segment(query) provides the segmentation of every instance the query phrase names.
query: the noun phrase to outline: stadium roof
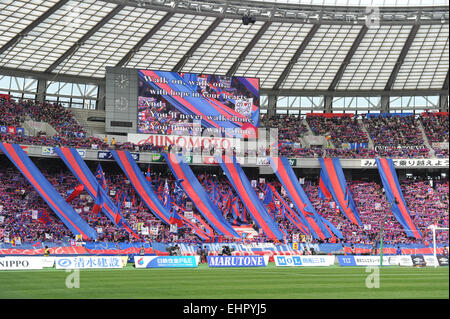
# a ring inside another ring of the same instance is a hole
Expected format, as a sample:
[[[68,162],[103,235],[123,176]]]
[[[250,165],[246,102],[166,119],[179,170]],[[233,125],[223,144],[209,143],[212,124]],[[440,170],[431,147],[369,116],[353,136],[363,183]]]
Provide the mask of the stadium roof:
[[[268,92],[290,91],[295,92],[322,91],[335,92],[367,90],[448,90],[449,50],[449,7],[443,1],[405,0],[288,0],[254,1],[212,0],[208,1],[168,0],[99,1],[95,0],[8,0],[0,2],[0,72],[17,70],[44,75],[67,75],[75,78],[104,79],[106,66],[180,71],[185,72],[212,73],[256,77],[261,78],[261,87]],[[257,21],[253,24],[243,25],[242,15],[252,15]]]

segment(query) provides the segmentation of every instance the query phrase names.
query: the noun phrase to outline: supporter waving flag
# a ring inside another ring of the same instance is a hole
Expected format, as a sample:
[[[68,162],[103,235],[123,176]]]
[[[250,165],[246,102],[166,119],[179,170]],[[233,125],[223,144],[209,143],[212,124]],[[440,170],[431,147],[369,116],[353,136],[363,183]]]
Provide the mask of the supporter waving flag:
[[[169,223],[172,225],[176,224],[178,228],[182,227],[184,225],[183,221],[178,214],[177,210],[179,209],[175,208],[172,210],[172,214],[170,218]]]
[[[150,165],[147,166],[146,179],[148,183],[151,183],[150,169]]]
[[[184,179],[180,180],[176,180],[175,183],[175,191],[174,189],[175,196],[175,200],[177,204],[177,205],[181,205],[182,200],[184,191],[183,190],[180,185],[184,180]]]
[[[231,206],[231,210],[233,218],[233,223],[236,224],[238,218],[240,218],[241,212],[240,214],[240,209],[238,203],[238,198],[236,197],[232,199]]]
[[[105,180],[105,175],[99,162],[96,172],[96,178],[98,182],[102,188],[102,189],[106,191],[107,187],[106,178]]]
[[[101,187],[100,182],[97,186],[97,196],[95,199],[95,204],[93,209],[93,213],[96,214],[100,215],[101,209],[104,204],[104,201],[101,190]],[[117,206],[121,205],[120,204],[118,201]]]
[[[228,190],[228,191],[225,196],[225,202],[223,212],[225,218],[229,213],[231,209],[232,201],[233,194],[232,196],[231,190]]]
[[[168,182],[167,179],[165,180],[164,193],[163,204],[165,208],[171,210],[171,198],[169,190]]]
[[[118,209],[96,178],[75,148],[60,148],[56,147],[55,151],[74,175],[85,187],[85,189],[93,199],[98,199],[98,192],[100,191],[103,200],[103,204],[101,207],[101,211],[114,223],[119,226],[117,221],[120,221],[120,226],[122,227],[135,238],[139,238],[135,231],[130,227],[126,221],[122,221],[123,217],[118,213]]]
[[[46,225],[50,224],[51,221],[48,215],[47,211],[43,210],[38,213],[38,221]]]
[[[250,182],[235,157],[231,158],[225,155],[222,157],[216,157],[216,160],[220,165],[245,207],[254,220],[263,231],[268,238],[275,239],[283,239],[283,234],[280,230],[277,224],[269,214],[263,203],[258,197]]]
[[[184,191],[191,199],[194,204],[203,216],[218,233],[230,237],[239,237],[239,235],[225,219],[222,214],[212,202],[197,178],[194,174],[189,166],[185,161],[183,155],[170,153],[163,155],[172,172],[179,182],[180,185]]]
[[[265,196],[263,201],[264,205],[268,206],[270,209],[275,210],[275,206],[272,189],[267,184],[265,190]]]
[[[70,194],[66,200],[67,203],[69,203],[74,199],[84,190],[84,185],[82,184],[77,185],[74,189]]]

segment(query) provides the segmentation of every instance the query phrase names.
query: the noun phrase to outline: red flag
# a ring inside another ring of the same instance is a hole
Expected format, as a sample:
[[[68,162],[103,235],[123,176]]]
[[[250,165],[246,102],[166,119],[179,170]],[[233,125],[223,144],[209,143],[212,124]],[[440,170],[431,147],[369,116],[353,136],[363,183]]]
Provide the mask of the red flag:
[[[66,200],[67,203],[69,203],[79,195],[84,189],[84,185],[83,184],[79,184],[81,185],[76,186],[72,193],[69,196]]]
[[[101,209],[101,206],[97,204],[95,204],[93,208],[93,214],[94,214],[98,215]]]
[[[177,209],[173,209],[173,212],[171,217],[170,218],[169,223],[173,225],[174,224],[176,224],[178,228],[182,227],[184,223],[183,222],[183,221],[179,216],[177,212]]]

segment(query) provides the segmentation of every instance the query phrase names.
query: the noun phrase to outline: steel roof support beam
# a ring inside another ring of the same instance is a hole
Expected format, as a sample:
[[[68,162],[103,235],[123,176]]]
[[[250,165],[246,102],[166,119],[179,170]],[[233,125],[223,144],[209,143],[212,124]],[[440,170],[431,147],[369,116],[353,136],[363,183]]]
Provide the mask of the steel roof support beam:
[[[447,90],[448,92],[449,88],[449,82],[450,68],[447,73],[446,78],[445,80],[442,88],[443,90]]]
[[[338,90],[334,91],[322,90],[288,89],[272,90],[273,89],[260,88],[260,95],[292,96],[321,96],[344,97],[360,97],[383,96],[424,96],[444,94],[448,94],[448,90],[438,89],[420,89],[416,90],[406,89],[386,91],[382,90],[373,90],[369,89],[365,90]]]
[[[245,60],[246,57],[267,30],[273,22],[268,21],[263,24],[263,25],[259,30],[257,33],[242,52],[237,59],[233,64],[229,70],[226,75],[229,76],[233,76],[239,67],[241,63]]]
[[[131,60],[135,53],[139,51],[142,46],[164,25],[175,13],[173,12],[169,12],[147,33],[123,58],[117,63],[118,64],[114,67],[121,67]]]
[[[450,68],[447,73],[446,78],[445,80],[442,89],[447,92],[445,93],[440,95],[439,98],[440,111],[443,112],[448,112],[449,110],[449,82]]]
[[[89,84],[100,85],[105,82],[105,78],[98,78],[75,75],[62,74],[50,73],[20,69],[16,69],[4,67],[0,67],[0,74],[3,75],[18,77],[31,78],[42,80],[60,82],[78,83],[83,84]]]
[[[303,41],[302,42],[288,64],[285,68],[276,82],[273,88],[273,90],[278,90],[292,69],[292,68],[299,58],[317,31],[320,27],[320,25],[318,24],[314,24]]]
[[[338,24],[353,25],[357,24],[364,25],[367,17],[366,6],[331,6],[303,5],[295,4],[258,1],[215,0],[203,4],[199,1],[185,0],[175,0],[175,7],[172,0],[102,0],[114,3],[124,3],[131,6],[140,7],[153,10],[214,17],[221,16],[232,19],[241,19],[243,12],[251,12],[258,21],[269,21],[285,23],[303,23],[316,22],[320,24],[334,25]],[[427,7],[423,6],[411,7],[388,7],[380,6],[379,10],[380,14],[380,25],[414,25],[417,19],[421,24],[437,24],[448,23],[448,6]]]
[[[391,90],[393,85],[402,65],[407,54],[416,36],[420,26],[418,25],[414,25],[411,29],[411,30],[406,41],[398,58],[391,74],[385,87],[386,92],[387,91]]]
[[[347,66],[350,62],[353,56],[367,32],[368,28],[365,24],[361,29],[358,35],[355,39],[352,45],[345,58],[340,67],[333,80],[328,89],[330,91],[334,91],[337,85],[341,79],[344,73]]]
[[[122,5],[118,5],[107,15],[100,21],[91,29],[79,40],[61,56],[51,65],[49,67],[45,72],[51,72],[60,64],[67,58],[77,51],[88,39],[102,27],[117,14],[126,6]]]
[[[335,97],[356,97],[385,96],[413,96],[448,95],[448,89],[425,89],[415,90],[407,89],[386,91],[382,90],[339,90],[331,92],[326,90],[283,89],[276,90],[261,88],[260,95],[289,96],[326,96],[324,95]],[[0,66],[0,75],[13,76],[17,77],[32,78],[40,80],[47,80],[74,83],[101,85],[105,85],[105,77],[89,77],[76,75],[51,73],[4,67]]]
[[[208,28],[186,53],[180,61],[176,64],[172,70],[174,72],[179,72],[184,66],[188,60],[188,59],[192,57],[194,53],[198,48],[225,18],[221,17],[218,17]]]
[[[69,0],[61,0],[56,4],[45,12],[45,13],[40,16],[29,25],[13,38],[0,48],[0,55],[15,45],[31,31],[37,26],[44,21],[59,9],[66,4]]]
[[[277,101],[278,97],[274,95],[269,95],[268,98],[268,105],[267,114],[270,116],[274,116],[276,115]]]

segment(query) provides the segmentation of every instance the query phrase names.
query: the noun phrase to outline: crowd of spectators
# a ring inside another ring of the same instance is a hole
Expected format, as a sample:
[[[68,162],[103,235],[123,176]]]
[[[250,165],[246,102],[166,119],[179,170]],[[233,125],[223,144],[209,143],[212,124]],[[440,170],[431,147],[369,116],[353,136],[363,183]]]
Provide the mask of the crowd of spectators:
[[[315,135],[329,136],[335,147],[340,149],[343,143],[368,143],[369,141],[367,134],[363,130],[356,117],[334,117],[328,118],[316,116],[308,116],[305,118]]]
[[[426,113],[419,117],[423,125],[425,133],[430,143],[440,143],[444,142],[449,143],[449,116],[444,114],[434,115],[434,113]]]
[[[417,240],[406,236],[403,228],[391,212],[390,207],[383,192],[383,187],[379,183],[360,180],[349,182],[349,188],[352,194],[363,225],[360,229],[344,216],[337,208],[333,208],[329,201],[320,199],[318,195],[318,183],[307,183],[304,188],[316,210],[327,219],[341,231],[345,242],[365,244],[373,244],[379,233],[384,219],[384,240],[385,244],[423,243],[427,245],[432,243],[432,234],[427,227],[432,224],[436,224],[442,227],[448,227],[448,212],[449,208],[448,195],[449,187],[448,180],[437,181],[432,188],[428,180],[404,179],[400,184],[403,194],[413,222],[422,233],[423,240]],[[440,232],[437,236],[438,242],[448,242],[448,232]]]
[[[363,122],[369,133],[371,138],[373,141],[375,146],[379,145],[395,147],[400,146],[422,146],[424,143],[422,133],[419,128],[419,119],[416,119],[414,115],[410,115],[408,116],[398,116],[382,117],[364,118]]]
[[[74,236],[46,204],[25,178],[14,169],[0,169],[0,179],[5,182],[0,184],[0,216],[4,217],[0,225],[1,232],[0,241],[3,241],[5,237],[11,239],[20,238],[21,242],[52,241],[70,239]],[[198,238],[188,229],[179,229],[178,234],[170,232],[170,227],[156,218],[145,205],[141,203],[130,183],[126,181],[122,174],[107,176],[108,190],[120,195],[121,211],[124,218],[135,231],[143,227],[158,228],[157,234],[140,235],[143,241],[171,242],[198,242]],[[70,204],[81,217],[93,228],[98,232],[97,242],[134,242],[139,241],[121,228],[117,226],[102,213],[98,214],[93,213],[95,201],[84,191],[80,196],[74,199]],[[43,170],[44,175],[58,191],[63,198],[67,198],[70,191],[80,183],[67,171],[50,174]],[[37,212],[39,218],[33,219],[33,211]],[[153,186],[161,192],[161,188],[155,182]],[[111,196],[114,202],[119,199],[114,196]],[[173,180],[168,182],[173,186]]]
[[[40,122],[45,122],[51,125],[58,133],[61,136],[69,138],[74,137],[78,137],[82,135],[85,136],[86,132],[84,128],[75,120],[71,111],[60,104],[54,103],[35,103],[28,101],[27,104],[27,112],[30,117],[35,121]]]
[[[373,244],[379,233],[381,225],[385,219],[384,236],[386,244],[419,243],[430,244],[431,234],[427,228],[432,223],[448,228],[449,194],[448,179],[430,181],[422,179],[406,179],[399,182],[413,222],[424,235],[423,241],[407,237],[402,227],[392,213],[384,194],[382,185],[377,182],[362,180],[349,181],[349,187],[360,215],[363,225],[359,228],[348,220],[344,215],[328,201],[318,197],[318,180],[306,180],[303,187],[317,212],[328,220],[342,232],[344,239],[340,242],[351,243]],[[0,168],[0,179],[4,182],[0,183],[0,230],[0,242],[6,238],[20,238],[22,242],[31,242],[49,240],[65,240],[73,237],[70,232],[49,208],[23,176],[10,166]],[[172,233],[170,227],[157,219],[140,199],[125,175],[114,172],[106,173],[106,181],[109,193],[114,202],[120,203],[123,216],[133,229],[151,228],[149,235],[141,235],[141,240],[173,243],[197,243],[201,242],[188,225]],[[219,209],[230,224],[252,226],[258,234],[254,237],[246,238],[246,242],[271,242],[261,231],[249,213],[234,218],[228,209],[228,201],[238,196],[224,175],[199,174],[199,179],[211,200]],[[70,203],[83,219],[98,232],[98,242],[136,242],[137,240],[117,226],[102,213],[98,214],[93,213],[94,200],[85,192],[83,192]],[[165,173],[152,173],[151,182],[161,201],[164,197],[164,188],[166,180],[173,204],[185,208],[189,199],[183,191],[178,192],[172,175]],[[42,169],[43,174],[65,199],[79,183],[76,178],[67,170],[60,168]],[[295,225],[280,211],[274,211],[265,206],[287,236],[288,240],[292,239],[292,235],[299,232]],[[265,197],[265,182],[275,186],[288,204],[293,207],[289,198],[281,190],[279,181],[269,180],[262,182],[258,181],[254,188],[262,201]],[[448,242],[448,232],[439,232],[438,242]],[[205,222],[193,204],[194,213]],[[240,240],[223,238],[223,242],[231,242]],[[243,203],[238,198],[238,205],[245,211]],[[33,218],[33,211],[38,212],[38,218]],[[196,224],[199,228],[205,229],[201,222]],[[178,208],[172,204],[172,211]],[[42,212],[49,217],[43,218]],[[214,230],[214,237],[218,235]]]
[[[372,158],[379,157],[402,158],[425,158],[430,157],[430,151],[425,145],[418,125],[421,120],[430,143],[448,143],[448,116],[427,114],[427,116],[399,116],[364,118],[362,120],[374,143],[375,149],[360,147],[356,149],[343,148],[344,144],[349,143],[368,144],[369,139],[356,117],[330,117],[309,116],[305,118],[315,135],[329,136],[335,147],[327,146],[323,148],[315,147],[305,147],[300,139],[306,135],[308,130],[301,117],[292,115],[278,115],[269,117],[265,113],[261,119],[262,127],[271,128],[278,128],[278,151],[280,155],[291,157],[306,158],[329,157],[352,158]],[[86,135],[86,131],[75,119],[70,110],[58,104],[46,103],[37,103],[30,101],[19,101],[0,99],[0,125],[18,127],[28,118],[49,123],[58,133],[54,136],[47,136],[43,131],[31,136],[6,132],[0,132],[0,141],[19,144],[51,146],[63,146],[90,149],[106,150],[110,149],[125,150],[137,152],[166,152],[171,147],[148,144],[138,145],[128,142],[116,143],[112,144],[100,138]],[[247,150],[235,155],[249,157],[263,156],[270,154],[271,145],[257,151]],[[437,158],[448,158],[448,149],[441,147],[433,147]],[[213,154],[218,150],[210,149],[201,149],[202,153],[207,152]]]
[[[67,147],[95,149],[103,150],[107,150],[112,147],[108,144],[104,143],[101,139],[94,137],[69,137],[57,135],[50,137],[45,134],[41,134],[36,136],[31,136],[15,134],[5,133],[0,133],[0,141],[2,142],[19,144],[28,145],[40,145],[45,146],[60,147],[64,146]]]
[[[261,126],[267,129],[274,128],[278,128],[278,138],[280,142],[301,143],[301,139],[308,131],[307,127],[302,123],[302,119],[300,117],[289,115],[285,115],[269,116],[265,113],[261,118]]]
[[[449,158],[449,149],[446,149],[434,148],[435,154],[436,157],[439,158]]]
[[[290,145],[282,145],[279,149],[279,153],[285,156],[291,157],[306,158],[317,158],[322,157],[326,154],[324,149],[318,148],[296,148]]]
[[[0,126],[12,126],[17,127],[21,125],[21,123],[25,121],[27,114],[26,102],[16,103],[11,100],[7,100],[3,98],[0,98]]]
[[[435,181],[416,179],[405,179],[401,185],[405,199],[408,204],[408,208],[415,224],[423,233],[424,239],[427,243],[432,243],[432,232],[426,228],[432,224],[442,227],[449,228],[449,186],[448,181]],[[448,231],[443,231],[436,234],[438,242],[449,242]]]

